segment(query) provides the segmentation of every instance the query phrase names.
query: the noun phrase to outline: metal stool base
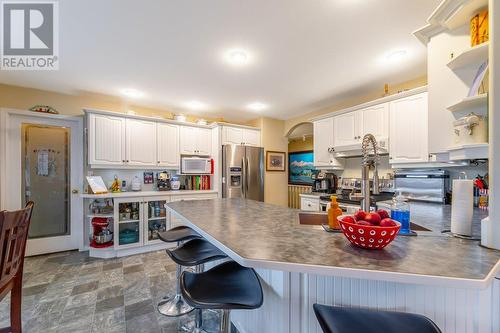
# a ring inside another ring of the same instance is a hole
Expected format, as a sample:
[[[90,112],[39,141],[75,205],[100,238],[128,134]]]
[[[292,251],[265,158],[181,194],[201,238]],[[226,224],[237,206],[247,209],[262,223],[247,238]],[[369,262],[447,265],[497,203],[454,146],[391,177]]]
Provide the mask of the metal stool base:
[[[187,304],[181,295],[175,295],[174,297],[163,301],[159,302],[157,308],[159,313],[166,316],[173,317],[178,317],[186,314],[194,310],[194,308]]]

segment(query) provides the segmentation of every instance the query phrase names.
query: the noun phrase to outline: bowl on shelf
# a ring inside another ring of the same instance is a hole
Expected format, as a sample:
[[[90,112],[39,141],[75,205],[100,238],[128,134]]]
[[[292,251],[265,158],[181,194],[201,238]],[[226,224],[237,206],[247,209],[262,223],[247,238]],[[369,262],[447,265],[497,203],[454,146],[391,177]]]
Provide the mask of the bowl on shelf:
[[[341,227],[341,230],[346,238],[354,245],[361,248],[373,250],[377,249],[382,249],[392,242],[398,233],[398,232],[402,224],[396,221],[397,226],[390,226],[386,227],[369,225],[370,226],[347,222],[341,219],[349,215],[343,215],[338,217],[338,221]]]

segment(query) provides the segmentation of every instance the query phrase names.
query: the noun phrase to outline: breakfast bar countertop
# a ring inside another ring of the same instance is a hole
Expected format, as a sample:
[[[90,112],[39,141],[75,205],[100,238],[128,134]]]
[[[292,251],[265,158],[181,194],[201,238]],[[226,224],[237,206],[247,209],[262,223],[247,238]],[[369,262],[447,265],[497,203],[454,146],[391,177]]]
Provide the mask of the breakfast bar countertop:
[[[172,202],[165,205],[171,212],[236,261],[245,266],[257,268],[335,276],[362,278],[429,285],[454,286],[465,288],[487,288],[500,270],[500,251],[482,248],[477,241],[461,239],[436,232],[424,232],[415,237],[399,236],[383,250],[366,250],[354,247],[341,233],[326,233],[321,227],[299,224],[299,210],[239,198]],[[423,226],[432,229],[433,226],[418,221]]]

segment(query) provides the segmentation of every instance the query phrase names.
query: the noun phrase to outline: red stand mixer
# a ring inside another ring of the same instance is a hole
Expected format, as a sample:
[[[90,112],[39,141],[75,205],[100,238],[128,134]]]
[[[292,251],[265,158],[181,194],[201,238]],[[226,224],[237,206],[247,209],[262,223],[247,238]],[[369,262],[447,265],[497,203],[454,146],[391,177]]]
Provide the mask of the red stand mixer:
[[[109,224],[110,222],[108,218],[100,217],[94,217],[91,222],[93,230],[92,237],[91,236],[90,246],[96,248],[103,248],[108,247],[113,245],[113,234],[109,228]]]

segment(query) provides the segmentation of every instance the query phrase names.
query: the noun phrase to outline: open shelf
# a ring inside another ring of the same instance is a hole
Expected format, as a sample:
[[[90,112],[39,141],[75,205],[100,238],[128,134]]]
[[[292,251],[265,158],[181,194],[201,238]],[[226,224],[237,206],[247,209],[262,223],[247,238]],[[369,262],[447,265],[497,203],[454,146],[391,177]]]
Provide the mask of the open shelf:
[[[448,67],[453,70],[457,69],[471,65],[475,65],[479,66],[488,59],[489,41],[484,43],[480,44],[470,48],[467,50],[456,56],[447,63]]]
[[[119,223],[138,223],[141,221],[139,220],[120,220]]]
[[[445,27],[451,30],[455,29],[466,24],[469,24],[471,17],[481,10],[486,8],[488,5],[488,0],[471,0],[463,2],[465,4],[460,5],[456,11],[451,15],[443,22]]]
[[[467,97],[457,103],[447,107],[447,109],[455,114],[459,117],[463,116],[470,113],[474,111],[477,115],[487,116],[488,94],[486,93],[470,97]]]
[[[463,145],[448,148],[449,154],[449,159],[452,161],[456,160],[479,159],[488,159],[489,155],[488,147],[488,143],[481,143],[477,144],[473,144]]]
[[[113,218],[114,216],[114,214],[112,213],[108,214],[90,214],[86,216],[89,218]]]

